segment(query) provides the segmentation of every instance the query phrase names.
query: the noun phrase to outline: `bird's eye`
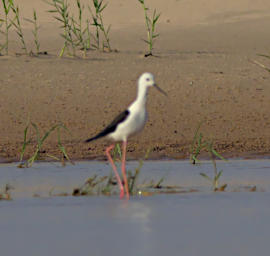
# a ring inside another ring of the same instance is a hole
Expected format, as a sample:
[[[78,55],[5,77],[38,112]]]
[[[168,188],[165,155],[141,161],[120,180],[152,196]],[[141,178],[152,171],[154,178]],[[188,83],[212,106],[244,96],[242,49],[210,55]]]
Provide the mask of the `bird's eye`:
[[[150,81],[150,79],[148,78],[146,78],[146,81]]]

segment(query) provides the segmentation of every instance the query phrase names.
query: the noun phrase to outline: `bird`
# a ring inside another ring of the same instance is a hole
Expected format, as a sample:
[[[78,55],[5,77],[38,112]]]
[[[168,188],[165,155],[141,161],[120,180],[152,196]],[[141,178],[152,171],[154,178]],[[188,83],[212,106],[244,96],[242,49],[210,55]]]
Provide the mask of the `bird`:
[[[146,72],[141,75],[138,80],[138,84],[137,95],[136,99],[122,112],[104,129],[95,136],[84,141],[87,143],[104,137],[114,142],[106,148],[105,152],[115,174],[120,191],[120,199],[124,198],[126,193],[126,198],[129,199],[129,194],[128,183],[126,173],[126,157],[127,141],[129,137],[138,133],[143,129],[147,120],[147,113],[146,106],[148,90],[151,87],[153,87],[166,96],[168,94],[164,91],[156,84],[155,79],[153,74]],[[123,180],[123,184],[115,166],[115,165],[109,152],[115,147],[115,142],[122,142],[122,153],[121,168]]]

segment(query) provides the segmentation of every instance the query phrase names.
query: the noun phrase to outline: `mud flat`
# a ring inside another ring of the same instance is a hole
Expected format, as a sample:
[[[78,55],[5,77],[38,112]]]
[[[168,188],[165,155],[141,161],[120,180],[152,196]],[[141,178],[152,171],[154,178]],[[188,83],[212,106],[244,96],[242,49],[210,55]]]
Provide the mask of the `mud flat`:
[[[103,157],[106,142],[102,141],[86,145],[82,141],[98,132],[106,125],[136,97],[136,80],[142,72],[148,71],[155,74],[157,82],[170,96],[166,99],[152,90],[149,94],[148,108],[149,120],[142,134],[130,140],[128,157],[132,159],[143,155],[149,146],[153,149],[153,157],[186,158],[196,128],[200,122],[204,121],[202,128],[204,134],[214,140],[217,148],[231,157],[248,154],[269,155],[270,149],[269,115],[270,103],[270,76],[268,72],[253,62],[257,61],[269,68],[269,59],[257,55],[270,53],[270,4],[269,0],[252,1],[248,0],[228,0],[223,3],[216,0],[207,1],[199,0],[195,2],[171,0],[150,0],[146,2],[149,7],[162,13],[157,27],[158,37],[154,46],[155,57],[146,58],[142,56],[148,48],[141,39],[146,37],[143,12],[138,1],[110,1],[104,13],[104,23],[112,25],[110,34],[111,46],[119,52],[105,53],[97,51],[89,51],[86,58],[57,57],[64,41],[60,35],[59,24],[48,11],[49,6],[41,0],[26,0],[20,4],[22,17],[31,18],[33,8],[36,8],[40,27],[40,43],[41,51],[48,51],[46,56],[32,57],[15,54],[23,52],[14,29],[10,34],[10,55],[0,56],[0,132],[0,161],[14,160],[18,161],[23,139],[23,133],[29,117],[38,125],[42,134],[55,124],[61,122],[69,128],[71,135],[63,132],[62,139],[72,159],[94,159]],[[28,46],[32,49],[34,45],[30,23],[22,20],[22,26]],[[50,154],[57,153],[57,139],[52,135],[45,144],[43,150]],[[27,149],[26,156],[30,156],[36,146],[32,142]],[[35,136],[33,131],[29,133],[34,141]]]

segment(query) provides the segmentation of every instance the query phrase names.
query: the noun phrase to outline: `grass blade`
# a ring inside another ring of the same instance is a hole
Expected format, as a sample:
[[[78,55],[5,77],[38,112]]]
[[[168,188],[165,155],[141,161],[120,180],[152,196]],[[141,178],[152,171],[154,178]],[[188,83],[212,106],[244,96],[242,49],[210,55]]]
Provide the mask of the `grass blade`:
[[[209,176],[204,173],[200,173],[201,176],[205,178],[211,182],[212,182],[212,180]]]

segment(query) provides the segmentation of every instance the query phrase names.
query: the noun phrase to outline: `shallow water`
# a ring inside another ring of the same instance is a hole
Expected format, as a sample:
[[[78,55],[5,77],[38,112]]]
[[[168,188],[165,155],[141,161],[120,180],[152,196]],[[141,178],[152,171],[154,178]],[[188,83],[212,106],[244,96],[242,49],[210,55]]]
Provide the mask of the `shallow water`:
[[[92,161],[90,162],[79,162],[74,165],[68,165],[64,168],[58,163],[40,163],[36,164],[31,168],[17,168],[15,164],[0,164],[0,188],[8,184],[12,186],[13,190],[11,191],[12,197],[31,197],[35,194],[41,196],[48,196],[52,194],[64,193],[66,192],[70,194],[74,188],[82,185],[86,179],[95,174],[100,175],[108,175],[111,171],[110,166],[103,162]],[[209,176],[213,177],[213,167],[211,161],[205,161],[198,165],[192,165],[187,161],[145,161],[139,177],[139,183],[153,179],[157,181],[164,177],[163,185],[176,185],[186,189],[198,189],[202,192],[208,192],[211,186],[210,182],[200,176],[201,171]],[[226,162],[222,161],[217,161],[217,166],[218,170],[224,170],[220,180],[222,184],[227,182],[229,191],[238,191],[245,186],[252,186],[256,185],[259,191],[270,191],[270,160],[234,160]],[[132,161],[127,163],[127,170],[133,170],[138,166],[138,162]]]
[[[229,191],[248,185],[256,185],[259,192],[236,192],[214,193],[210,191],[209,183],[199,175],[200,171],[212,175],[212,167],[210,162],[204,162],[199,166],[193,166],[185,161],[147,161],[142,169],[141,180],[155,176],[157,180],[164,176],[166,184],[183,186],[184,188],[197,187],[201,192],[178,194],[167,194],[144,197],[133,197],[130,201],[120,200],[117,196],[107,197],[103,196],[81,197],[48,197],[50,191],[69,192],[94,173],[107,174],[110,170],[109,166],[101,162],[86,162],[78,163],[74,166],[60,167],[56,164],[46,163],[37,164],[31,169],[19,169],[10,164],[0,166],[0,178],[2,186],[8,182],[15,189],[11,191],[14,201],[0,201],[0,235],[1,255],[41,256],[54,255],[132,255],[186,255],[190,256],[207,255],[268,255],[270,248],[270,224],[269,220],[270,212],[270,161],[266,160],[218,162],[218,168],[223,169],[224,173],[221,182],[229,184]],[[137,166],[137,162],[129,162],[127,168],[132,169]],[[46,196],[41,198],[32,197],[34,193]]]

